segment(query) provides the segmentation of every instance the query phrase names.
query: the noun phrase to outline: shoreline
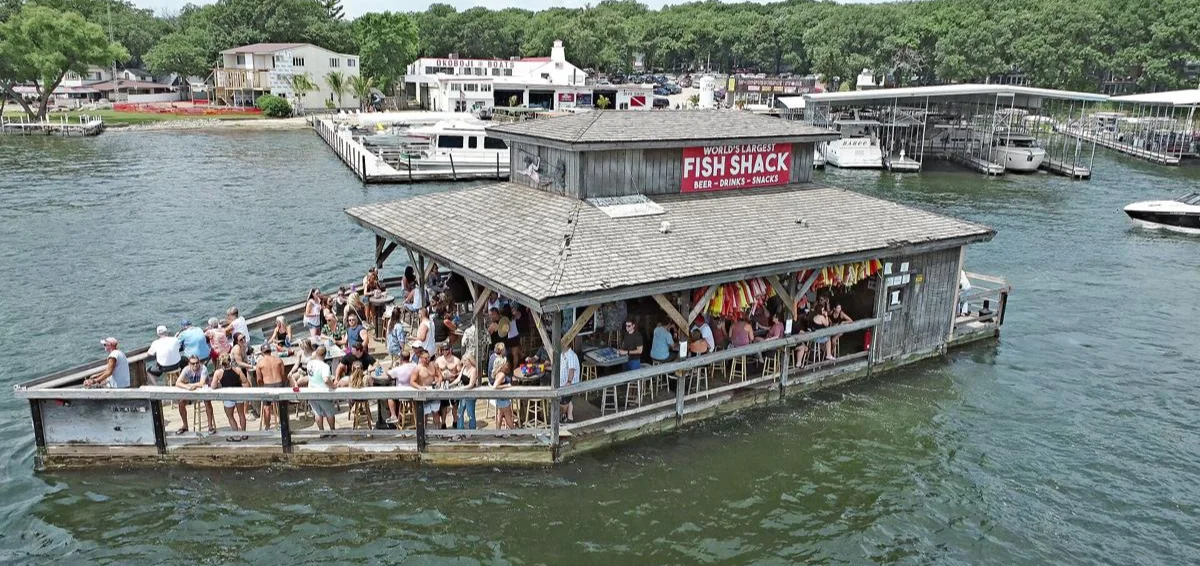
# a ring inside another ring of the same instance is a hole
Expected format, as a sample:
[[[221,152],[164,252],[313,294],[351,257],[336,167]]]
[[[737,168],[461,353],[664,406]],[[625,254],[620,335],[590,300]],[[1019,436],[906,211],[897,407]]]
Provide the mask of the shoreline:
[[[305,117],[293,117],[289,118],[229,119],[206,118],[171,120],[140,124],[110,125],[106,124],[106,132],[110,133],[173,130],[218,130],[271,131],[278,131],[308,129],[309,125]]]

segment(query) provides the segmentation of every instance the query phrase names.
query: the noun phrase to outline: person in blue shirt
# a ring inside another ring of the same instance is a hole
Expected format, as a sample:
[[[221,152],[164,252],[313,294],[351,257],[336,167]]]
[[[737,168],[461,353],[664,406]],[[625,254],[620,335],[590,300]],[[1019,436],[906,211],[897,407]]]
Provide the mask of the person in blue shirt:
[[[188,358],[194,356],[203,362],[207,362],[210,358],[211,354],[208,342],[204,331],[197,327],[192,326],[188,318],[181,321],[181,330],[178,337],[183,346],[183,357]]]
[[[650,352],[651,359],[656,362],[663,362],[670,361],[673,356],[673,350],[672,346],[674,342],[673,331],[673,324],[659,320],[652,334],[652,344]]]

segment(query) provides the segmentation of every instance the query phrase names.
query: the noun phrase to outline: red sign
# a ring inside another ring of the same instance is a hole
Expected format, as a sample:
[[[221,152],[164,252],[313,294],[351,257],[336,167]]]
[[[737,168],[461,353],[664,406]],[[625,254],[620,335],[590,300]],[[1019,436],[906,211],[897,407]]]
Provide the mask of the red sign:
[[[575,102],[575,93],[558,93],[558,102]]]
[[[683,148],[683,168],[681,193],[751,188],[788,184],[791,180],[792,144],[749,144],[745,145],[691,147]]]
[[[646,96],[631,96],[630,101],[630,108],[642,108],[646,107]]]

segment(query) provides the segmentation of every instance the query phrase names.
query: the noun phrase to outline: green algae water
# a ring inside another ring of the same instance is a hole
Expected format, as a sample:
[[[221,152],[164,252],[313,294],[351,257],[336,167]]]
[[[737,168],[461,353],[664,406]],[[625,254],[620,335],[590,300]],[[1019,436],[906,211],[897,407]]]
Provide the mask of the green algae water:
[[[446,469],[415,466],[338,469],[193,470],[176,468],[35,474],[28,403],[0,393],[0,563],[145,564],[651,564],[1189,564],[1200,560],[1200,239],[1135,230],[1120,211],[1131,201],[1172,197],[1200,186],[1200,167],[1165,168],[1099,151],[1092,182],[1075,182],[1043,174],[992,178],[937,163],[920,174],[828,170],[816,180],[991,225],[999,231],[994,241],[968,249],[968,269],[1007,277],[1015,287],[1002,338],[861,383],[594,453],[548,469]],[[363,187],[311,132],[114,132],[92,139],[0,138],[0,381],[3,387],[101,355],[97,340],[110,334],[132,344],[147,343],[156,325],[206,317],[234,304],[249,313],[300,300],[309,287],[356,279],[372,257],[373,239],[344,218],[343,207],[448,188],[444,185]]]

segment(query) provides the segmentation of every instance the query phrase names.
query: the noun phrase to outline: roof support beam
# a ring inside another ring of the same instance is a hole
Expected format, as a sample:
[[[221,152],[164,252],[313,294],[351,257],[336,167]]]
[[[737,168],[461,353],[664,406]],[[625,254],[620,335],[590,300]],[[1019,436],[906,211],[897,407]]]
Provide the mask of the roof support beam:
[[[715,294],[719,287],[718,285],[710,285],[697,303],[693,307],[689,313],[688,321],[693,321],[702,313]]]
[[[766,280],[785,303],[787,305],[788,311],[793,319],[796,317],[796,308],[795,301],[781,282],[778,276],[773,275],[767,277]]]
[[[397,247],[397,243],[388,241],[384,238],[377,235],[375,238],[376,242],[375,257],[375,264],[377,268],[382,268],[383,264],[387,260]]]
[[[563,336],[561,344],[564,349],[567,345],[571,344],[588,320],[592,318],[598,308],[598,304],[594,304],[587,307],[580,316],[576,319],[571,327]]]
[[[688,322],[663,294],[653,294],[654,299],[673,322],[682,330],[686,330],[689,326]]]
[[[535,323],[535,326],[543,345],[547,351],[548,355],[553,355],[555,351],[554,342],[546,331],[542,316],[534,314],[532,317]],[[561,313],[555,313],[555,320],[561,320]],[[554,328],[561,328],[561,322],[557,322]],[[557,381],[553,381],[552,385],[557,388]],[[557,368],[557,362],[554,367]]]

